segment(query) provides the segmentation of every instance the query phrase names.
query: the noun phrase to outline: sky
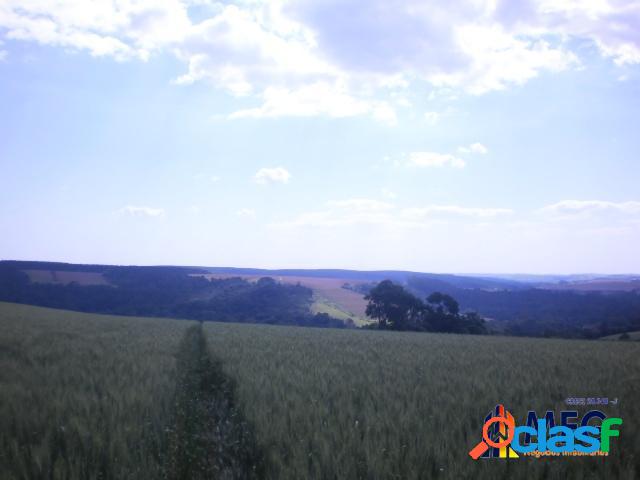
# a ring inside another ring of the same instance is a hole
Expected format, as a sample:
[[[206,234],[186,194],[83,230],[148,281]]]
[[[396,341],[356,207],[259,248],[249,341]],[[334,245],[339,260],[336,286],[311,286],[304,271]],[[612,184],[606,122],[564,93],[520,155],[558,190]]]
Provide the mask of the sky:
[[[204,0],[1,0],[0,15],[0,258],[111,264],[233,266],[242,267],[392,269],[460,273],[640,273],[640,2],[609,0],[469,0],[465,1],[295,0],[219,2]]]

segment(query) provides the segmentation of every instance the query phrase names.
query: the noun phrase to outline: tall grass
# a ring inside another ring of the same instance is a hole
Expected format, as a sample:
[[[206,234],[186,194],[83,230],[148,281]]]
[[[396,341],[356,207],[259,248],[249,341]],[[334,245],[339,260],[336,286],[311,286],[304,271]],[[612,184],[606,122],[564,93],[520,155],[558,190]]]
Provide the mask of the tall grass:
[[[517,478],[594,479],[611,478],[636,479],[640,474],[640,344],[383,332],[327,330],[209,323],[205,327],[211,353],[222,360],[224,372],[237,380],[239,404],[254,427],[267,462],[268,479],[334,479]],[[483,418],[498,403],[504,403],[520,423],[529,408],[539,411],[568,409],[563,400],[571,396],[619,398],[618,406],[602,407],[607,415],[623,417],[621,438],[615,439],[609,458],[557,458],[472,461],[467,453],[480,439]]]
[[[156,479],[161,478],[167,440],[165,429],[171,422],[176,379],[176,353],[186,330],[193,322],[93,315],[0,303],[0,479]]]

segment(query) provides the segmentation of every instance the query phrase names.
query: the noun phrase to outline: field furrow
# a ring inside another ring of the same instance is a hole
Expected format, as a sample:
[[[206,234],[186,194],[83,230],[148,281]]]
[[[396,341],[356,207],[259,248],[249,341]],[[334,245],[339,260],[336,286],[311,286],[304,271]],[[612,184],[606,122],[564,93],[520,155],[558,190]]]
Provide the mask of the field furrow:
[[[236,406],[234,383],[223,374],[220,364],[210,357],[201,326],[193,326],[185,334],[178,357],[178,381],[176,395],[174,424],[169,436],[169,452],[165,477],[170,480],[238,479],[257,479],[263,477],[262,455],[257,447],[252,429]]]

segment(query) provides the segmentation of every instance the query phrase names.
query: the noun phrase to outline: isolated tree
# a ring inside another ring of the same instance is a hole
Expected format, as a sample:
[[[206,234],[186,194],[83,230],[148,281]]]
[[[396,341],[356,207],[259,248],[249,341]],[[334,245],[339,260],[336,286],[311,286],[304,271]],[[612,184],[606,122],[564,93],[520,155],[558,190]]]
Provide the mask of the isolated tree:
[[[389,280],[386,280],[381,282],[369,292],[365,299],[369,302],[366,309],[366,315],[377,320],[379,328],[399,330],[415,329],[419,329],[424,309],[424,305],[422,301],[404,289],[401,285],[397,285]]]
[[[475,312],[460,314],[459,304],[453,297],[436,291],[428,297],[426,304],[400,285],[394,284],[391,280],[386,280],[373,287],[365,298],[368,302],[365,314],[378,321],[377,327],[383,329],[425,331],[479,334],[487,333],[484,319]]]

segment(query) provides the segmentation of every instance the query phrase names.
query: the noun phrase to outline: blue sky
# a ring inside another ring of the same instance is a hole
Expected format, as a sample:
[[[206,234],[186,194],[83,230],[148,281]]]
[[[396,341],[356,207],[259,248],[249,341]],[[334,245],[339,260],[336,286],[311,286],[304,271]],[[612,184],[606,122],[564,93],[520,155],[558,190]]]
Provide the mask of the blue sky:
[[[70,0],[17,2],[6,0],[0,9],[0,257],[94,263],[206,265],[315,268],[404,269],[439,272],[621,273],[640,272],[640,165],[638,161],[640,112],[640,2],[577,1],[531,2],[469,1],[452,8],[447,2],[330,1],[218,2],[180,0],[103,2],[93,6]]]

